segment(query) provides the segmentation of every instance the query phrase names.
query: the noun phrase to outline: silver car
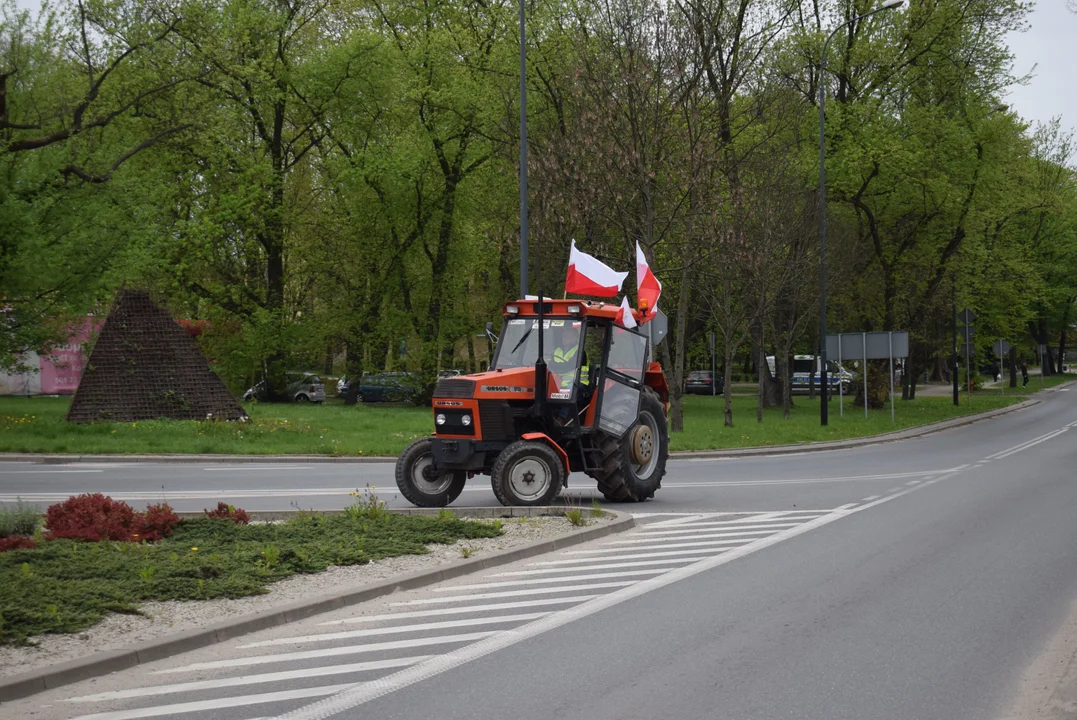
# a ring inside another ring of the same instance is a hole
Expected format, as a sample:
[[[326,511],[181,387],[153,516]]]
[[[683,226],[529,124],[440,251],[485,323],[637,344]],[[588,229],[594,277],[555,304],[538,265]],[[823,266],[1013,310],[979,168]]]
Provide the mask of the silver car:
[[[288,399],[295,402],[310,402],[319,403],[324,402],[326,398],[325,387],[319,376],[313,373],[304,373],[290,372],[285,375],[287,383],[286,387]],[[243,396],[244,402],[256,399],[263,400],[267,397],[265,382],[262,381],[246,391]]]

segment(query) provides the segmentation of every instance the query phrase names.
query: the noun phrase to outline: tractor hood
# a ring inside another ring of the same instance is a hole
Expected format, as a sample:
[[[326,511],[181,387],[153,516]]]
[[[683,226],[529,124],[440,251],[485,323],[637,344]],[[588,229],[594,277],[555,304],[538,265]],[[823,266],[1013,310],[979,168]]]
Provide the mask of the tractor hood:
[[[521,367],[443,379],[438,382],[433,395],[435,405],[439,400],[450,399],[471,399],[477,397],[496,399],[534,399],[535,373],[534,367]]]

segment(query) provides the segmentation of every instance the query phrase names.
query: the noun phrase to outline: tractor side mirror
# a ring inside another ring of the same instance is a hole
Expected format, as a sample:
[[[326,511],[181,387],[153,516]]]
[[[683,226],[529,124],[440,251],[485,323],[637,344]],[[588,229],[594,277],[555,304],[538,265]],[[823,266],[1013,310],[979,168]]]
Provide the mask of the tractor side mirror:
[[[499,339],[498,337],[494,332],[494,326],[493,322],[487,321],[485,328],[485,333],[488,340],[493,344],[497,344]]]

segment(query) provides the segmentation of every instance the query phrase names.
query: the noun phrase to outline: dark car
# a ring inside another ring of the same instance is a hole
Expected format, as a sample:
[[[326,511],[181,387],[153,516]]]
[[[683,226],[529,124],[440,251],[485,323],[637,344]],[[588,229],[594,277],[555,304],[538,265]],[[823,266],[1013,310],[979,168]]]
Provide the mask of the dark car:
[[[691,371],[686,379],[685,388],[685,394],[703,394],[707,395],[716,394],[721,394],[724,392],[723,377],[714,375],[709,371],[701,371]]]
[[[367,403],[390,402],[416,402],[421,392],[421,383],[417,375],[405,372],[386,372],[384,373],[364,373],[359,385],[358,401]],[[351,380],[343,379],[338,385],[338,395],[346,396],[350,389]]]

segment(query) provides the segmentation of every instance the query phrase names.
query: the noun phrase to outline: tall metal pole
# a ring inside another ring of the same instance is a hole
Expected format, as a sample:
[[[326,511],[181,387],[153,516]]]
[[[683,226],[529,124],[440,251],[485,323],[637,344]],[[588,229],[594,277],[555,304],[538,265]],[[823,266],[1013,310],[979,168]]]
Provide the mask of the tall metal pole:
[[[820,405],[820,421],[822,426],[828,425],[828,403],[830,390],[828,376],[826,339],[827,335],[827,320],[826,297],[827,288],[826,259],[826,201],[825,178],[825,114],[824,110],[825,94],[824,76],[826,61],[826,51],[830,41],[834,36],[838,29],[834,30],[824,44],[821,58],[818,82],[819,86],[818,99],[819,125],[819,232],[820,254],[820,341],[821,349],[820,358],[821,362],[820,379],[821,396]]]
[[[822,427],[828,425],[828,402],[830,390],[827,363],[826,338],[827,334],[826,319],[826,300],[827,286],[826,263],[826,201],[825,178],[825,84],[824,79],[828,46],[830,42],[841,29],[884,10],[895,9],[903,4],[902,0],[888,0],[885,4],[872,11],[847,20],[832,31],[824,43],[820,60],[818,80],[819,148],[820,167],[819,172],[819,232],[820,254],[820,334],[821,356],[821,390],[820,419]]]
[[[952,325],[953,347],[952,361],[953,385],[953,405],[959,406],[959,381],[958,377],[959,371],[958,339],[957,330],[957,322],[956,299],[952,305]],[[956,296],[956,280],[955,282],[955,298]]]
[[[524,298],[528,293],[529,288],[528,275],[529,254],[528,233],[528,210],[527,165],[528,154],[527,139],[526,82],[526,48],[525,25],[525,0],[519,0],[519,15],[520,37],[519,43],[520,65],[520,230],[520,298]]]

